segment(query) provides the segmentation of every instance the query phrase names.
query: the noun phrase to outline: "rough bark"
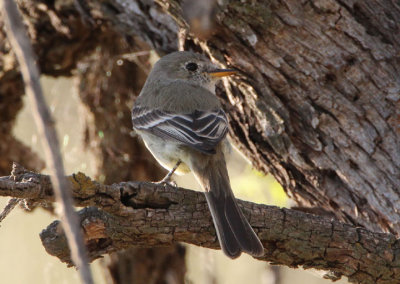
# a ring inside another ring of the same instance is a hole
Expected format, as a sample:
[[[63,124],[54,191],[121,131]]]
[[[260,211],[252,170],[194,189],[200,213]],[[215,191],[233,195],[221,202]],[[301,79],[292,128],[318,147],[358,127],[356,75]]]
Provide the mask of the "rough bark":
[[[81,173],[69,177],[77,206],[87,207],[79,212],[87,246],[92,260],[100,257],[104,254],[122,250],[129,247],[153,247],[170,245],[176,242],[185,242],[208,248],[220,249],[204,195],[200,192],[145,182],[122,182],[107,186],[94,181]],[[349,281],[363,283],[396,283],[400,281],[400,242],[394,235],[386,233],[376,233],[323,217],[292,210],[257,204],[243,201],[238,201],[264,245],[266,255],[257,259],[289,266],[321,269],[330,271],[324,276],[333,280],[338,279],[343,275],[348,277]],[[49,177],[20,169],[14,171],[14,176],[0,177],[0,195],[26,198],[34,202],[53,202],[52,188]],[[55,221],[42,231],[41,236],[42,242],[48,253],[57,256],[61,261],[71,264],[68,247],[59,221]]]
[[[400,83],[398,79],[399,69],[399,6],[391,1],[353,1],[345,5],[340,1],[284,1],[271,1],[268,8],[257,3],[242,5],[232,1],[221,11],[218,23],[218,34],[201,47],[215,57],[226,60],[246,75],[227,84],[227,96],[223,97],[229,109],[232,129],[231,136],[258,169],[273,173],[288,193],[298,204],[309,207],[320,207],[333,212],[342,220],[376,230],[399,232],[398,212],[399,206],[400,164],[399,97]]]

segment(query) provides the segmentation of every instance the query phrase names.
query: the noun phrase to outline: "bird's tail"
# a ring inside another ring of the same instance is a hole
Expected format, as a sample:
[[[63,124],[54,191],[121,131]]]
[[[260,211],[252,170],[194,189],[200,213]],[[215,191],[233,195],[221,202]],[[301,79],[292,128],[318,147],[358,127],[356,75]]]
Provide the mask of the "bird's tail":
[[[224,253],[231,258],[235,258],[239,256],[242,251],[254,256],[261,256],[265,253],[263,247],[259,239],[239,208],[230,186],[230,183],[224,157],[222,152],[215,155],[205,155],[206,162],[192,165],[192,170],[205,191],[206,198],[209,206],[220,244]]]

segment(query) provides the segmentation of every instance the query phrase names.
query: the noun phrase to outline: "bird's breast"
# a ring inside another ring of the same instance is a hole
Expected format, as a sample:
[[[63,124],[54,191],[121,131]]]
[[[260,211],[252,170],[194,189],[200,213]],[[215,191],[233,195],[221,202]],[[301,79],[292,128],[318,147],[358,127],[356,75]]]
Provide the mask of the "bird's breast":
[[[175,172],[179,175],[182,175],[190,172],[190,168],[188,167],[189,155],[187,149],[179,144],[172,141],[168,141],[152,134],[142,131],[138,131],[144,142],[146,146],[159,163],[165,168],[170,171],[177,163],[181,159],[181,164]]]

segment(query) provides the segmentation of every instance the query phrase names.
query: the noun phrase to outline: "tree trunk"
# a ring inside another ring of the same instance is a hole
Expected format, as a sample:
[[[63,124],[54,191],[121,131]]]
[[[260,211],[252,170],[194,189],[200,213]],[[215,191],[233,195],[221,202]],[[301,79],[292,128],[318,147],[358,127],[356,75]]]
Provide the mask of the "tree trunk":
[[[219,15],[215,35],[206,43],[202,43],[203,50],[222,61],[226,61],[243,72],[243,76],[225,84],[227,94],[221,94],[231,118],[231,136],[258,169],[273,174],[292,198],[302,207],[319,207],[332,212],[340,219],[375,230],[389,231],[398,234],[400,230],[398,219],[400,178],[400,120],[399,42],[400,12],[398,4],[390,1],[352,1],[351,5],[336,1],[309,1],[302,3],[298,1],[271,1],[269,8],[257,3],[241,4],[231,1]]]

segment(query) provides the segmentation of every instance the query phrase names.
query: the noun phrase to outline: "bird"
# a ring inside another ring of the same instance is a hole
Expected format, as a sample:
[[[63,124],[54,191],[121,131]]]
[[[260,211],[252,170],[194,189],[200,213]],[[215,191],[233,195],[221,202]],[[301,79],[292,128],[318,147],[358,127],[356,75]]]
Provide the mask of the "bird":
[[[132,109],[132,119],[133,127],[157,161],[170,172],[163,181],[167,182],[173,173],[180,175],[192,172],[204,191],[222,251],[229,257],[233,259],[238,257],[243,252],[258,257],[264,255],[263,245],[239,207],[231,188],[225,158],[229,150],[229,143],[227,138],[228,126],[228,119],[215,92],[215,86],[218,80],[225,76],[233,75],[237,72],[232,69],[221,69],[203,55],[189,51],[178,51],[166,55],[158,60],[154,65]]]

